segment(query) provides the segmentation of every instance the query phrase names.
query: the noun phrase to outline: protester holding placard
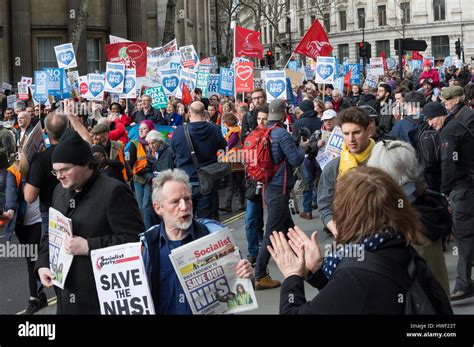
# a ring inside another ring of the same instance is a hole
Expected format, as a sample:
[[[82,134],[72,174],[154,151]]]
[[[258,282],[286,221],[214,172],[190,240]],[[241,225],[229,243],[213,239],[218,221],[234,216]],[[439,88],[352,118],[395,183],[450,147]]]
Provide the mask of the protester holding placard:
[[[143,256],[156,312],[160,314],[192,314],[191,308],[186,297],[172,265],[169,255],[172,250],[223,228],[224,226],[216,221],[204,219],[195,219],[193,212],[193,205],[191,187],[188,175],[182,170],[177,169],[160,172],[154,181],[152,198],[155,211],[161,216],[162,222],[142,234],[141,239],[144,245]],[[236,268],[236,275],[240,278],[251,278],[253,274],[251,264],[246,260],[240,260]]]
[[[89,144],[81,139],[77,132],[70,131],[56,147],[52,155],[53,172],[61,183],[56,187],[53,197],[52,206],[67,217],[72,219],[74,237],[66,236],[66,252],[75,255],[63,289],[56,288],[58,301],[57,308],[57,314],[100,314],[100,307],[92,270],[93,265],[89,256],[91,250],[107,247],[124,243],[138,241],[138,234],[143,231],[144,227],[135,198],[128,186],[112,178],[99,174],[96,167],[93,163],[93,155]],[[35,268],[43,284],[47,287],[52,287],[52,274],[49,268],[49,241],[47,232],[41,241],[40,252]],[[73,294],[74,300],[70,300]]]

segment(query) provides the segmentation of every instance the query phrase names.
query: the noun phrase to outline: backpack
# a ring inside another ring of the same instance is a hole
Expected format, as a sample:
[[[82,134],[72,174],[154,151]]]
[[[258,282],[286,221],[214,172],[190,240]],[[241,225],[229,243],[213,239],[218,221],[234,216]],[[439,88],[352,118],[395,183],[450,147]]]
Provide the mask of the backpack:
[[[425,126],[420,129],[418,137],[418,150],[421,161],[424,168],[429,168],[438,166],[440,163],[440,139],[439,132],[429,126]]]
[[[280,164],[275,165],[272,161],[271,154],[271,144],[272,140],[270,134],[271,131],[280,125],[276,124],[269,128],[262,128],[258,127],[246,137],[244,145],[244,158],[246,158],[245,168],[246,174],[250,179],[263,183],[266,186],[272,179],[280,167]]]
[[[408,315],[425,315],[429,314],[446,315],[453,315],[450,301],[442,287],[434,277],[426,262],[413,247],[409,246],[409,250],[411,258],[407,268],[403,268],[397,263],[386,257],[380,256],[373,252],[365,252],[364,260],[360,261],[354,257],[344,257],[337,267],[337,271],[344,268],[356,268],[367,271],[373,272],[390,279],[406,291],[404,298],[404,313]]]

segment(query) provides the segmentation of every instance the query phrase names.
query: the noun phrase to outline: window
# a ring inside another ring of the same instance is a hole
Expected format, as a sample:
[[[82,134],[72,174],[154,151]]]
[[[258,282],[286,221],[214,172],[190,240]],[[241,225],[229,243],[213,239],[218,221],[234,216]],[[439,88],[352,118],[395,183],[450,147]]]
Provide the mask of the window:
[[[435,60],[444,59],[445,57],[450,55],[449,38],[448,36],[433,36],[432,39],[432,54]]]
[[[298,8],[300,9],[304,9],[304,0],[298,0]]]
[[[434,19],[435,21],[440,20],[445,20],[445,1],[443,0],[433,0],[434,14]]]
[[[341,31],[345,31],[346,29],[346,11],[340,11],[340,29]]]
[[[305,31],[304,18],[300,18],[299,21],[299,26],[300,36],[303,36],[305,33]]]
[[[338,45],[338,58],[340,65],[345,60],[343,59],[349,58],[349,45],[347,44],[340,44],[342,45]]]
[[[379,26],[383,26],[387,25],[386,18],[386,6],[384,5],[380,5],[382,6],[378,6],[378,18]]]
[[[100,62],[101,50],[100,52],[101,44],[101,40],[98,38],[88,38],[87,41],[87,55],[88,73],[95,73],[100,71]]]
[[[272,27],[268,27],[269,35],[269,43],[271,44],[273,41],[273,32],[272,28],[273,29]]]
[[[402,24],[406,24],[410,23],[410,2],[400,3],[402,15]]]
[[[290,0],[286,0],[285,5],[286,12],[289,12],[290,10]]]
[[[311,15],[310,18],[311,22],[311,26],[313,24],[316,19],[316,16],[315,15]]]
[[[263,42],[264,44],[268,42],[267,39],[267,27],[263,27]]]
[[[38,42],[37,61],[37,70],[42,70],[46,67],[53,68],[58,66],[54,48],[54,46],[60,45],[62,43],[60,37],[37,37]]]
[[[359,8],[358,10],[357,8],[358,20],[358,28],[360,29],[365,28],[365,9],[363,8]]]
[[[386,52],[385,53],[385,57],[387,58],[390,57],[390,41],[388,40],[385,40],[381,41],[376,41],[376,55],[377,57],[381,57],[382,55],[382,51]]]
[[[324,25],[326,32],[330,33],[330,15],[329,13],[325,13],[323,19]]]

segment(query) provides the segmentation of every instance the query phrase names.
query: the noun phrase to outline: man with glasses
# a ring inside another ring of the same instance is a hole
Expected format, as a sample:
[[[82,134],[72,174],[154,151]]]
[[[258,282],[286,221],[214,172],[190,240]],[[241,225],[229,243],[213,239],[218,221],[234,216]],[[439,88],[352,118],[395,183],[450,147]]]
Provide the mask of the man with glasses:
[[[159,109],[152,108],[152,97],[148,95],[143,95],[141,98],[142,102],[142,106],[141,110],[139,110],[132,116],[133,120],[136,124],[140,124],[141,121],[150,119],[155,125],[167,125],[167,122],[161,113]]]
[[[251,98],[252,98],[253,109],[245,114],[242,121],[242,127],[241,136],[242,142],[245,142],[245,138],[249,135],[248,134],[257,128],[257,115],[256,110],[262,106],[266,104],[266,95],[264,90],[260,88],[253,90]]]
[[[138,241],[138,234],[144,231],[143,221],[135,197],[127,185],[113,178],[100,174],[94,161],[90,145],[82,139],[76,131],[70,131],[64,135],[52,154],[53,172],[60,183],[55,189],[51,206],[72,220],[72,230],[73,236],[65,236],[65,251],[74,256],[65,284],[64,289],[55,288],[58,300],[57,307],[57,314],[100,314],[100,306],[93,274],[93,266],[90,256],[92,250]],[[39,255],[35,267],[43,286],[52,287],[52,280],[54,276],[49,267],[49,240],[47,232],[41,241]]]
[[[449,197],[451,207],[453,212],[454,240],[458,250],[457,276],[455,286],[451,296],[451,302],[474,296],[474,287],[472,283],[472,263],[474,256],[474,158],[474,112],[464,104],[464,90],[459,86],[453,86],[442,89],[441,94],[445,106],[449,113],[440,134],[441,150],[441,192]]]

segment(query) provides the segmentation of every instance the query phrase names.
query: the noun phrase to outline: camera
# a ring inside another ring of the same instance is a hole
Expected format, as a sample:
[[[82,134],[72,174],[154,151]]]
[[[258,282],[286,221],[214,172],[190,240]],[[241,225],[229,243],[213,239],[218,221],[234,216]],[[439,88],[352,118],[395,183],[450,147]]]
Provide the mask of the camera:
[[[261,193],[261,191],[263,187],[263,183],[261,182],[257,182],[255,193],[255,195],[260,195]]]

